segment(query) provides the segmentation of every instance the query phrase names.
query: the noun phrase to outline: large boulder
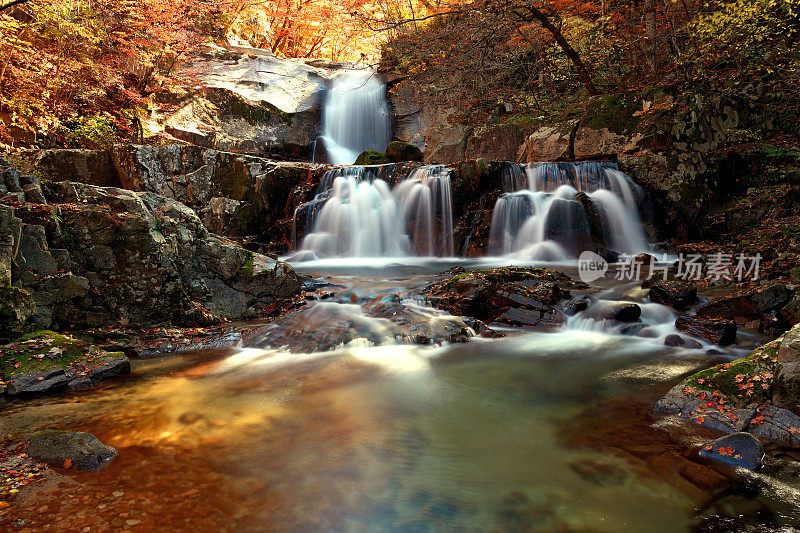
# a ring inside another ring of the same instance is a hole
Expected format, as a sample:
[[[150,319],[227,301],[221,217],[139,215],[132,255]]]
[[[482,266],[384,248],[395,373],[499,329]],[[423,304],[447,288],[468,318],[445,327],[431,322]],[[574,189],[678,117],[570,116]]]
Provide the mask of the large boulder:
[[[142,193],[69,182],[58,182],[48,188],[48,206],[29,203],[15,207],[13,215],[24,222],[22,240],[13,259],[12,283],[31,294],[36,305],[33,321],[40,327],[94,327],[114,322],[135,323],[143,326],[168,321],[178,324],[214,323],[226,319],[252,318],[279,300],[293,297],[299,290],[299,280],[289,265],[250,252],[209,232],[193,210],[172,199],[149,192]]]
[[[695,337],[703,339],[712,344],[722,346],[726,346],[734,343],[736,339],[737,326],[734,321],[702,319],[688,315],[681,315],[676,321],[675,326],[678,330]]]
[[[156,122],[175,138],[209,148],[265,153],[294,158],[310,158],[313,142],[322,131],[321,110],[328,83],[344,65],[295,59],[279,58],[267,50],[232,46],[221,48],[212,46],[206,55],[195,64],[200,80],[205,86],[204,90],[190,93],[177,99],[171,98],[156,108]],[[159,133],[159,126],[154,123],[151,134]]]
[[[649,300],[653,302],[671,306],[676,309],[684,309],[694,304],[697,300],[697,288],[690,283],[683,281],[656,281],[649,285],[650,289],[648,295]]]
[[[701,306],[697,310],[697,316],[701,318],[716,318],[746,321],[758,318],[766,312],[778,310],[791,301],[794,291],[782,284],[776,283],[771,285],[740,294],[731,295],[718,298]]]
[[[93,471],[99,470],[102,466],[117,455],[117,451],[112,447],[104,444],[91,434],[83,432],[52,430],[45,430],[33,434],[30,438],[26,453],[32,458],[55,467],[73,467],[80,470]]]
[[[401,141],[393,141],[387,146],[385,155],[389,162],[397,163],[406,161],[419,162],[423,161],[423,155],[421,150],[415,145]]]
[[[515,267],[505,267],[485,270],[467,271],[458,269],[445,273],[445,277],[424,289],[423,294],[428,297],[432,304],[455,315],[472,317],[491,324],[541,328],[557,327],[566,321],[566,315],[559,303],[570,297],[570,288],[586,289],[586,285],[575,281],[563,273],[542,269]]]

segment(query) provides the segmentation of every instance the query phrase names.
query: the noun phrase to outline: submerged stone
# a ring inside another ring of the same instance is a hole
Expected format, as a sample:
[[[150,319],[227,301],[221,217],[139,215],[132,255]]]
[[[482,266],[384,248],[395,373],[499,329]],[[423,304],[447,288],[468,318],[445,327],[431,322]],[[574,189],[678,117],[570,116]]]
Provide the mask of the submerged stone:
[[[760,441],[748,433],[740,432],[725,436],[710,443],[702,448],[699,454],[704,457],[738,467],[754,470],[761,466],[764,453],[763,447]]]

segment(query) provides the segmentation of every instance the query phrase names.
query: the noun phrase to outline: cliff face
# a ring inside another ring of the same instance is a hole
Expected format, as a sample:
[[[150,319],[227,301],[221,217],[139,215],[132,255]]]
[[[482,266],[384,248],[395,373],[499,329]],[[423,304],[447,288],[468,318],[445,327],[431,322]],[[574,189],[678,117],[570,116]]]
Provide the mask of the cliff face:
[[[0,198],[0,270],[1,290],[15,298],[3,299],[0,314],[14,318],[4,323],[1,336],[34,326],[39,328],[96,327],[118,322],[143,326],[165,323],[181,325],[210,324],[224,320],[254,317],[280,299],[291,298],[299,292],[299,279],[288,265],[248,251],[209,232],[194,211],[173,199],[152,193],[101,187],[68,181],[40,184],[37,178],[22,175],[1,159]]]

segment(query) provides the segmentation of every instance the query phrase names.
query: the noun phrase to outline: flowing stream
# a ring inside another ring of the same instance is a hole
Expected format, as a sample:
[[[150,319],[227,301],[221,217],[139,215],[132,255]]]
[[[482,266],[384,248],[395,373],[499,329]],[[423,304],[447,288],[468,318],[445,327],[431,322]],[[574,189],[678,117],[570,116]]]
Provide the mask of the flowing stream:
[[[645,448],[645,457],[678,457],[674,438],[652,427],[651,404],[682,376],[708,363],[704,351],[667,347],[653,338],[624,335],[613,324],[591,323],[577,315],[565,328],[550,332],[512,332],[504,339],[474,339],[466,344],[423,346],[400,343],[381,334],[382,320],[363,316],[356,302],[392,296],[404,302],[408,291],[425,283],[442,264],[425,262],[400,274],[395,268],[365,269],[355,261],[347,275],[326,278],[337,296],[321,304],[307,328],[345,319],[364,336],[330,351],[297,353],[256,347],[258,338],[245,333],[244,347],[135,361],[133,376],[92,392],[6,405],[0,429],[60,427],[88,431],[119,450],[119,457],[99,473],[65,472],[83,485],[51,486],[31,504],[21,503],[10,516],[0,518],[0,528],[22,519],[33,530],[48,520],[65,529],[136,524],[134,530],[194,529],[204,531],[525,531],[678,532],[740,514],[753,525],[766,515],[777,524],[800,526],[797,483],[790,479],[774,480],[749,496],[686,492],[667,481],[680,462],[663,466],[629,457]],[[658,305],[642,314],[647,327],[669,328],[671,315]],[[612,286],[600,297],[641,302],[628,286]],[[687,436],[683,448],[697,444],[697,436]],[[249,324],[242,331],[259,331],[260,324]]]

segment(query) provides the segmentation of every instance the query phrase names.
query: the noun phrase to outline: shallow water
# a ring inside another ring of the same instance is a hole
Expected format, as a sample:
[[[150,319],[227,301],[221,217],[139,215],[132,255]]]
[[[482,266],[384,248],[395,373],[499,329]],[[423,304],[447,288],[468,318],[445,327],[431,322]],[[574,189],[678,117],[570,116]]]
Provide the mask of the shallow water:
[[[712,361],[701,352],[671,349],[647,339],[599,332],[571,330],[547,333],[518,333],[504,339],[476,339],[467,344],[448,346],[355,346],[321,354],[290,354],[272,350],[234,349],[135,361],[133,377],[81,395],[4,405],[0,432],[17,435],[48,427],[87,430],[118,449],[120,455],[101,473],[62,472],[83,484],[54,486],[34,499],[23,499],[0,515],[2,528],[24,519],[23,528],[71,530],[94,529],[233,531],[685,531],[698,524],[698,494],[680,490],[648,465],[629,460],[607,435],[651,424],[647,406],[682,376]],[[666,437],[660,429],[637,436],[636,446],[649,446],[651,455],[688,447]],[[350,280],[362,290],[417,284],[421,278],[397,276]],[[627,405],[631,408],[598,424],[586,423],[586,410],[600,405]],[[779,523],[800,525],[798,506],[786,503],[773,513]],[[754,498],[725,501],[733,514],[750,512]],[[757,509],[778,509],[776,496],[759,498]],[[782,496],[797,491],[790,481]]]

